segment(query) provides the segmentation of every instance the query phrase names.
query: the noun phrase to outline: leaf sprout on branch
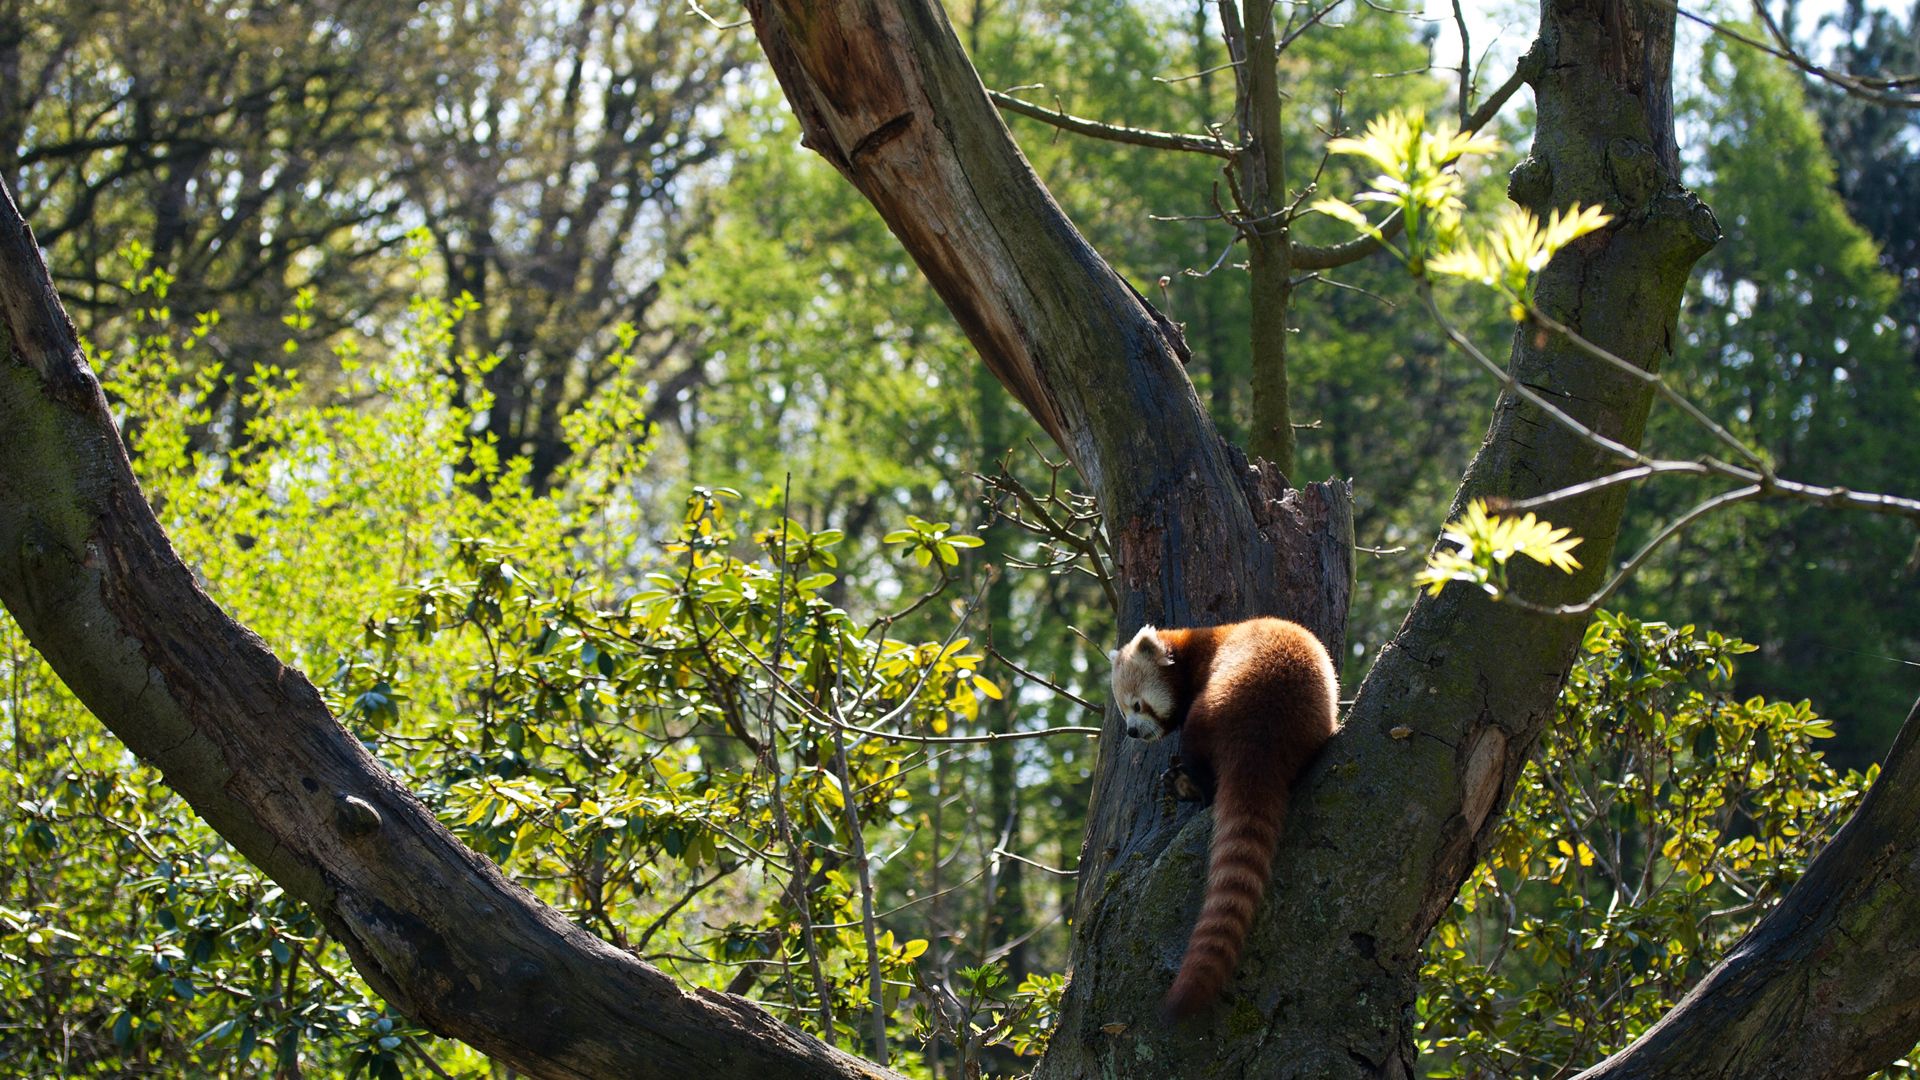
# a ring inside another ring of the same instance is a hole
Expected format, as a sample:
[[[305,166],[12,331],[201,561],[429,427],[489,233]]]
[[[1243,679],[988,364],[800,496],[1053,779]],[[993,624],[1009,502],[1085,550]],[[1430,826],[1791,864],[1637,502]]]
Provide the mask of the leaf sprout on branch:
[[[1517,517],[1495,515],[1484,500],[1473,500],[1463,515],[1446,525],[1442,538],[1458,546],[1455,550],[1436,549],[1416,578],[1416,583],[1436,596],[1449,581],[1462,581],[1478,585],[1497,600],[1507,592],[1506,566],[1513,557],[1521,554],[1541,564],[1571,573],[1582,565],[1570,552],[1583,541],[1565,528],[1557,528],[1529,512]]]

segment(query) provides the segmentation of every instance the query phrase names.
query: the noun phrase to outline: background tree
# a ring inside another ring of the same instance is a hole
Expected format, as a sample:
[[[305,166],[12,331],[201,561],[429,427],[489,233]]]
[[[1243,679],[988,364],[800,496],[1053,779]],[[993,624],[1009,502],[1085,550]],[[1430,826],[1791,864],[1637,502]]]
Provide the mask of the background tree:
[[[527,458],[535,487],[545,486],[566,453],[561,417],[608,378],[607,368],[589,362],[607,349],[616,324],[640,329],[650,370],[666,362],[674,343],[655,307],[664,273],[682,259],[681,247],[698,229],[681,211],[699,168],[718,153],[718,118],[726,83],[744,59],[742,42],[682,16],[681,5],[586,1],[578,6],[507,3],[460,7],[442,33],[440,50],[453,61],[476,49],[487,62],[448,69],[425,122],[414,127],[412,194],[440,246],[449,293],[471,295],[482,315],[462,325],[469,345],[501,358],[484,376],[487,430],[503,453]]]
[[[170,298],[184,324],[194,313],[222,308],[224,323],[206,353],[238,372],[271,355],[285,336],[281,322],[299,285],[315,286],[327,299],[313,315],[320,329],[337,328],[389,296],[373,259],[401,236],[393,221],[401,198],[393,139],[410,109],[426,107],[435,83],[418,50],[417,17],[410,9],[375,3],[213,4],[188,11],[169,4],[10,3],[0,21],[0,62],[14,75],[0,104],[0,174],[19,196],[61,269],[60,286],[90,333],[102,333],[135,301],[119,252],[132,241],[142,244],[178,283]]]
[[[1785,473],[1841,477],[1862,490],[1902,488],[1907,448],[1898,434],[1918,406],[1911,349],[1895,312],[1897,281],[1881,268],[1872,238],[1849,216],[1813,115],[1796,79],[1764,54],[1715,37],[1704,46],[1699,99],[1682,106],[1702,124],[1702,190],[1716,205],[1729,207],[1726,239],[1703,261],[1701,287],[1691,299],[1673,383],[1713,415],[1725,418]],[[1888,740],[1891,718],[1901,715],[1920,688],[1897,665],[1920,641],[1914,613],[1883,599],[1911,581],[1911,529],[1904,522],[1755,506],[1707,523],[1642,576],[1626,603],[1682,621],[1738,626],[1760,650],[1741,666],[1742,690],[1777,697],[1806,696],[1839,721],[1839,750],[1856,765],[1876,758]],[[1697,493],[1671,483],[1642,491],[1626,543],[1635,548]],[[1652,438],[1687,455],[1712,452],[1700,427],[1670,409],[1655,416]],[[1750,584],[1734,595],[1709,583],[1708,565]],[[1768,131],[1763,143],[1745,133]]]

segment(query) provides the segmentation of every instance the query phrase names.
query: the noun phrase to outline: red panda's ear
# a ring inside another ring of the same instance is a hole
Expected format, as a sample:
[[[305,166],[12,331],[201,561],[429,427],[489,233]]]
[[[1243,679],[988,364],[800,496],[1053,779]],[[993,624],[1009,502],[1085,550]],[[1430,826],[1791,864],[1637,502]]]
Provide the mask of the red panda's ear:
[[[1132,645],[1138,649],[1157,666],[1170,666],[1175,662],[1171,650],[1165,643],[1155,628],[1150,624],[1142,627],[1133,640]]]

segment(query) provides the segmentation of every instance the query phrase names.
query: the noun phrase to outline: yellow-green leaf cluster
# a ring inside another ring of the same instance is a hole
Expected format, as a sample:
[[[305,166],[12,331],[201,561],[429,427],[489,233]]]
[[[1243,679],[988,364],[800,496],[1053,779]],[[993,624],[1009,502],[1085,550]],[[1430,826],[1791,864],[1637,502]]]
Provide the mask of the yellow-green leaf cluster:
[[[1481,238],[1462,222],[1464,180],[1456,167],[1465,156],[1495,152],[1500,144],[1490,137],[1456,131],[1444,125],[1429,132],[1420,113],[1392,112],[1371,120],[1362,138],[1340,138],[1329,141],[1328,152],[1361,156],[1375,163],[1383,171],[1350,202],[1328,197],[1317,201],[1311,208],[1346,223],[1383,244],[1418,277],[1433,274],[1460,277],[1496,289],[1509,298],[1514,319],[1521,319],[1532,300],[1531,279],[1567,244],[1610,223],[1611,217],[1598,207],[1574,205],[1551,213],[1544,227],[1530,210],[1510,206]],[[1404,251],[1354,203],[1379,203],[1402,215],[1405,235]]]
[[[1459,581],[1478,585],[1497,599],[1506,591],[1506,565],[1517,555],[1571,574],[1582,565],[1571,553],[1582,541],[1567,528],[1556,527],[1528,512],[1516,517],[1493,513],[1484,500],[1473,500],[1463,515],[1448,524],[1442,534],[1443,543],[1452,543],[1453,548],[1437,547],[1416,579],[1416,584],[1437,596],[1448,582]]]
[[[1484,238],[1476,242],[1469,237],[1426,263],[1431,273],[1464,278],[1496,289],[1509,298],[1511,315],[1517,321],[1523,318],[1532,300],[1532,276],[1544,268],[1556,252],[1574,240],[1606,225],[1613,219],[1598,207],[1573,205],[1565,211],[1553,210],[1543,228],[1532,211],[1510,205]]]
[[[1382,169],[1368,189],[1355,196],[1352,203],[1329,197],[1316,201],[1312,209],[1347,223],[1384,244],[1419,274],[1425,261],[1451,241],[1458,230],[1464,204],[1460,196],[1465,183],[1453,166],[1466,155],[1494,153],[1499,144],[1491,137],[1457,131],[1444,124],[1430,131],[1422,114],[1395,111],[1373,118],[1360,138],[1335,138],[1328,143],[1328,152],[1364,156]],[[1354,203],[1377,203],[1401,213],[1407,245],[1402,252]]]

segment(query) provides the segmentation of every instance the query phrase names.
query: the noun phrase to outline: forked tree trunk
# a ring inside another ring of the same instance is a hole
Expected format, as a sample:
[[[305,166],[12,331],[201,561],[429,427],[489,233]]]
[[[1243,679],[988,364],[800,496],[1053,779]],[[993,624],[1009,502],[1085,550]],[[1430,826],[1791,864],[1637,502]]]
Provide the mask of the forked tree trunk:
[[[1073,978],[1041,1076],[1412,1076],[1413,998],[1421,944],[1472,865],[1572,663],[1582,627],[1501,607],[1459,589],[1419,603],[1365,682],[1347,725],[1310,776],[1278,860],[1275,885],[1222,1011],[1207,1023],[1172,1029],[1153,1019],[1195,916],[1209,827],[1207,815],[1170,808],[1158,795],[1168,750],[1126,742],[1110,714],[1083,856]],[[1105,509],[1122,585],[1122,631],[1146,619],[1189,625],[1273,611],[1308,623],[1338,650],[1349,574],[1347,493],[1333,484],[1288,492],[1276,474],[1242,466],[1217,441],[1152,314],[1065,222],[1017,153],[935,3],[754,1],[748,10],[811,145],[868,196],[966,327],[986,363],[1070,453]],[[1539,138],[1514,194],[1539,211],[1576,202],[1607,205],[1621,224],[1565,253],[1544,275],[1537,294],[1545,309],[1632,362],[1654,370],[1666,356],[1687,271],[1718,235],[1711,214],[1679,186],[1669,96],[1672,11],[1647,3],[1552,2],[1543,14]],[[1524,496],[1594,477],[1617,462],[1510,396],[1503,400],[1462,492]],[[1524,333],[1514,340],[1514,372],[1607,436],[1637,444],[1651,397],[1644,384],[1609,372],[1562,344]],[[1526,583],[1542,602],[1582,598],[1603,575],[1624,502],[1619,488],[1561,507],[1554,518],[1587,538],[1582,575]]]
[[[1206,825],[1196,822],[1164,851],[1140,850],[1133,865],[1088,882],[1069,1004],[1042,1077],[1086,1077],[1128,1061],[1180,1061],[1179,1075],[1196,1077],[1413,1077],[1414,999],[1423,940],[1474,866],[1575,657],[1582,626],[1494,604],[1472,589],[1456,588],[1419,600],[1361,685],[1345,725],[1308,779],[1277,858],[1275,881],[1229,995],[1210,1024],[1168,1030],[1149,1014],[1178,956],[1204,864]],[[1536,290],[1541,308],[1649,371],[1666,359],[1687,272],[1718,236],[1712,217],[1678,182],[1668,79],[1673,15],[1657,3],[1554,2],[1544,6],[1540,41],[1544,73],[1535,86],[1541,122],[1531,156],[1516,172],[1514,196],[1539,213],[1576,203],[1606,205],[1620,224],[1565,251],[1543,274]],[[1504,395],[1458,499],[1493,494],[1522,497],[1573,484],[1617,467],[1618,461],[1512,395]],[[1650,400],[1646,385],[1608,370],[1565,344],[1522,329],[1513,342],[1512,372],[1591,427],[1628,445],[1638,445]],[[1578,576],[1530,575],[1526,595],[1548,603],[1583,598],[1605,577],[1625,497],[1618,487],[1556,508],[1552,518],[1586,539]]]

